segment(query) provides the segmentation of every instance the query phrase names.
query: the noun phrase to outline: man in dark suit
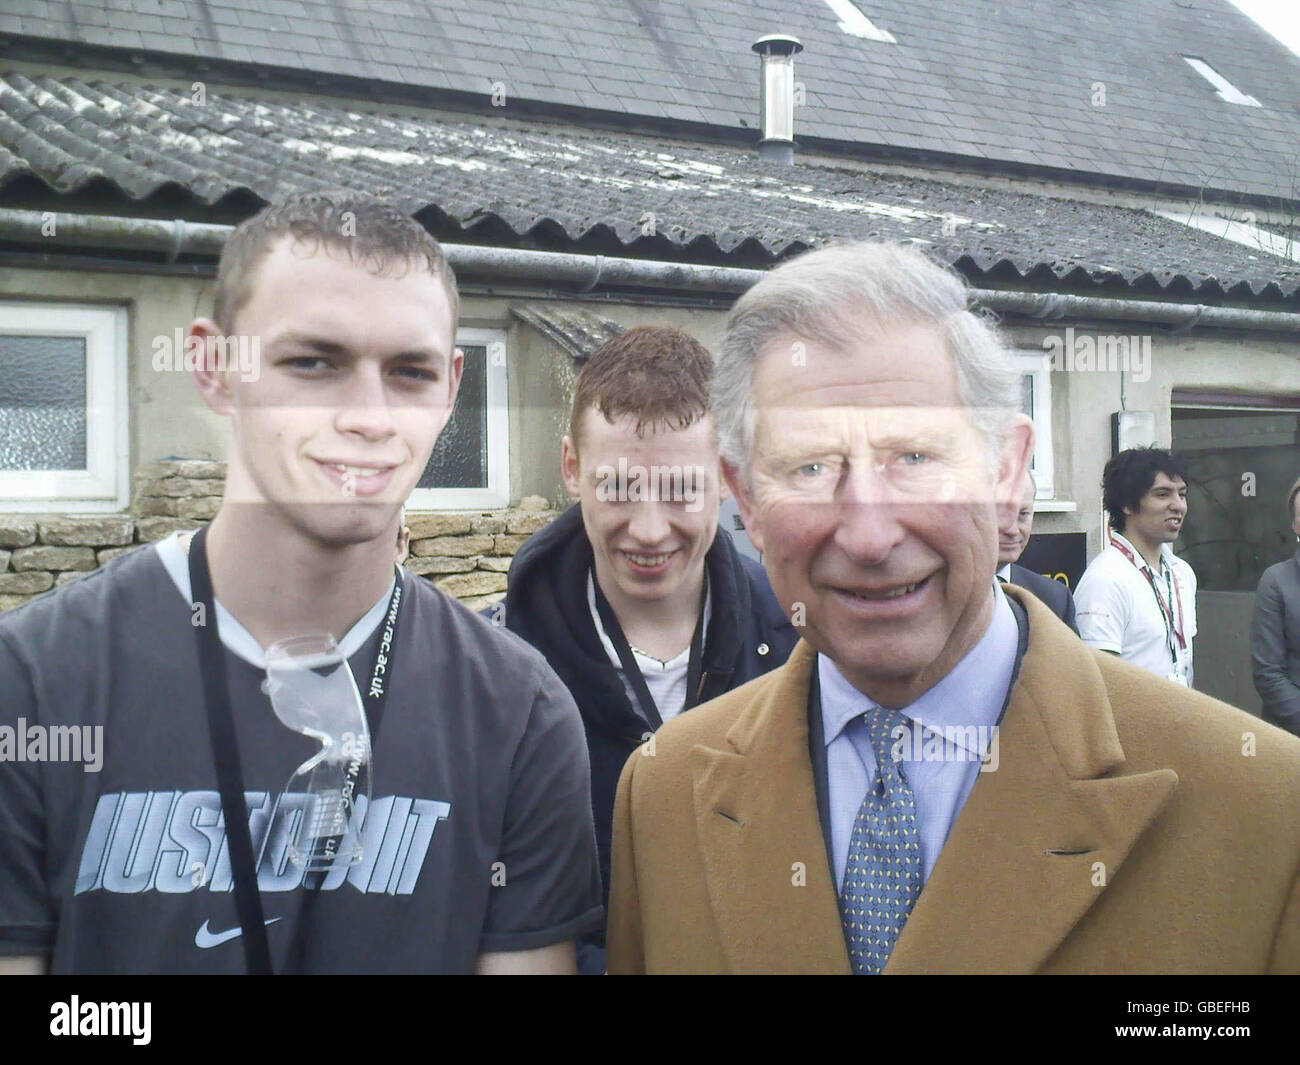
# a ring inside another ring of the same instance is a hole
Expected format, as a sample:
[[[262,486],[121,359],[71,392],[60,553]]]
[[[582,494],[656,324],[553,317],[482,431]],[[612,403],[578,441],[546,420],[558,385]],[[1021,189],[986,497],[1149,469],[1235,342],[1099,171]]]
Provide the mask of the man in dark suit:
[[[1254,683],[1263,703],[1263,719],[1300,736],[1300,548],[1292,558],[1272,565],[1264,573],[1259,583],[1251,632],[1251,645]],[[1300,543],[1300,477],[1290,487],[1286,506],[1292,529]]]
[[[1031,473],[1027,473],[1020,506],[1013,519],[999,528],[999,559],[998,580],[1025,588],[1041,600],[1077,634],[1073,596],[1065,584],[1046,577],[1016,564],[1028,543],[1032,531],[1036,485]]]

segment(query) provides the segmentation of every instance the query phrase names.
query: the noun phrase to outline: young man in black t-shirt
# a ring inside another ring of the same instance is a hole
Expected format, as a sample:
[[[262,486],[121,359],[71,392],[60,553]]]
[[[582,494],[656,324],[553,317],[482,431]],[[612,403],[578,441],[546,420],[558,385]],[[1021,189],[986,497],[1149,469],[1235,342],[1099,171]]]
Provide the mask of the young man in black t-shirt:
[[[602,908],[581,720],[563,684],[523,641],[468,612],[428,584],[393,569],[399,512],[452,413],[464,357],[454,345],[458,300],[451,271],[435,241],[408,216],[386,205],[359,198],[300,196],[265,211],[238,228],[222,253],[213,319],[190,324],[189,337],[207,352],[203,367],[193,373],[204,402],[233,424],[224,502],[205,534],[138,550],[57,592],[0,616],[0,736],[21,737],[35,760],[0,759],[0,971],[242,972],[253,965],[248,942],[265,940],[274,972],[573,972],[575,938],[600,926]],[[332,633],[348,661],[368,712],[378,676],[384,689],[382,729],[375,732],[370,795],[356,798],[352,830],[362,857],[313,875],[292,861],[288,847],[309,798],[284,784],[320,745],[280,724],[261,688],[266,650],[274,642],[307,633]],[[220,338],[255,336],[261,365],[250,375],[222,369],[217,355]],[[228,707],[241,786],[223,791],[222,748],[208,716]],[[99,737],[97,767],[49,754],[68,754],[67,736]],[[208,617],[192,576],[209,571],[214,600]],[[200,645],[218,660],[217,673],[200,670]],[[65,737],[59,752],[30,736]],[[226,830],[236,809],[248,833]],[[240,835],[251,845],[251,861],[241,862]]]

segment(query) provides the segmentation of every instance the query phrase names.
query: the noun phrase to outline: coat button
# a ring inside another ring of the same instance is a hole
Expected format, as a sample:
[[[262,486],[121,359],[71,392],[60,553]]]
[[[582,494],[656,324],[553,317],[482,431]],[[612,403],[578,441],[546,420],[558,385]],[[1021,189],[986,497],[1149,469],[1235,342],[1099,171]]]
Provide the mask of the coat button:
[[[770,649],[768,643],[760,643],[757,648],[758,655],[765,656],[769,653]]]

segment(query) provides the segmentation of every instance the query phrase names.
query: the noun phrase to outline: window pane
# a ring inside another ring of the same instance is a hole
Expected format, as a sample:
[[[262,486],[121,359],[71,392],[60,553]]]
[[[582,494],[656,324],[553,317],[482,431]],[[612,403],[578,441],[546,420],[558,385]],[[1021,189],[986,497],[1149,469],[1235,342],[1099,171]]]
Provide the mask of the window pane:
[[[1263,569],[1294,554],[1296,543],[1285,517],[1285,493],[1296,477],[1300,419],[1294,412],[1252,412],[1217,410],[1173,409],[1173,449],[1188,467],[1188,509],[1177,550],[1194,568],[1201,591],[1254,592]]]
[[[1034,419],[1034,374],[1020,374],[1020,412],[1026,415],[1032,420]],[[1031,455],[1030,470],[1035,473],[1039,473],[1037,458],[1037,454]],[[1036,431],[1039,427],[1035,424]],[[1040,441],[1039,446],[1043,446]],[[1046,445],[1050,447],[1050,442]]]
[[[465,357],[462,378],[453,415],[440,435],[429,462],[418,484],[418,488],[487,488],[487,462],[486,345],[461,345]]]
[[[84,337],[0,335],[0,470],[83,470],[87,468],[86,379],[86,345]]]

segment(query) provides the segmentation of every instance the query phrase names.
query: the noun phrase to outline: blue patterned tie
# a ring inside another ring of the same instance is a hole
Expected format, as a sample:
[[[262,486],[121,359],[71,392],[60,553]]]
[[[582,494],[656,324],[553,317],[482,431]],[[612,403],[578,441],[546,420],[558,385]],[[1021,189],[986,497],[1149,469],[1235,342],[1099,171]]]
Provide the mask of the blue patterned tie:
[[[908,728],[908,719],[899,711],[876,707],[863,715],[877,764],[876,785],[866,793],[853,826],[840,901],[846,941],[855,974],[876,974],[882,971],[922,889],[922,854],[916,821],[913,791],[891,753],[898,736],[897,727]]]

